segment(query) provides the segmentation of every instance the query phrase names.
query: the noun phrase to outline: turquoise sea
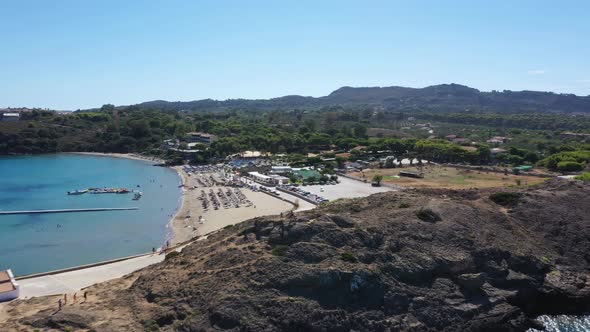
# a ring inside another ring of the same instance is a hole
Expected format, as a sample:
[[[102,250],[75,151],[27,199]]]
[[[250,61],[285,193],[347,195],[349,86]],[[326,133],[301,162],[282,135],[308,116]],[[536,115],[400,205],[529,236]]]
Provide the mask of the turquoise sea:
[[[0,215],[0,270],[10,268],[18,275],[42,272],[148,252],[164,244],[169,232],[167,224],[180,205],[181,192],[179,188],[180,178],[174,170],[168,168],[153,166],[148,162],[117,158],[68,154],[14,157],[0,157],[0,210],[22,210],[121,207],[138,207],[140,210],[49,214]],[[90,187],[125,187],[143,192],[143,197],[137,201],[132,200],[134,194],[100,194],[66,195],[67,191]]]

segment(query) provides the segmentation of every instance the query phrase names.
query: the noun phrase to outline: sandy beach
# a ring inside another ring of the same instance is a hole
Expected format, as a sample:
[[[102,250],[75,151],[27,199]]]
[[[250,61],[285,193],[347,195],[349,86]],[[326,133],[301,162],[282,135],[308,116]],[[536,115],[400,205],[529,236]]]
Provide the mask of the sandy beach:
[[[242,188],[239,190],[254,204],[251,206],[241,206],[238,208],[230,208],[226,209],[222,207],[217,210],[211,209],[204,211],[199,198],[202,189],[208,192],[212,188],[216,193],[220,188],[226,191],[228,187],[219,186],[205,187],[200,187],[195,178],[197,175],[188,176],[181,166],[174,167],[180,176],[184,185],[182,196],[182,203],[180,208],[170,223],[173,234],[171,245],[185,242],[197,236],[201,236],[220,229],[228,225],[232,225],[253,218],[268,215],[275,215],[289,211],[295,207],[289,203],[261,192],[254,192],[248,189]],[[202,217],[201,223],[199,217]],[[191,189],[196,186],[196,189]]]
[[[201,203],[198,199],[201,189],[226,190],[228,187],[218,186],[200,188],[195,179],[195,175],[188,176],[181,166],[170,167],[175,170],[179,175],[183,184],[181,202],[179,209],[169,222],[170,232],[169,238],[171,245],[182,243],[194,238],[220,229],[228,225],[235,224],[253,218],[266,215],[273,215],[289,211],[293,208],[293,205],[264,193],[256,192],[246,189],[241,189],[245,196],[254,204],[250,207],[243,206],[235,208],[203,211]],[[127,153],[76,152],[72,152],[76,154],[131,159],[163,164],[164,160],[153,157],[148,157],[137,154]],[[202,216],[201,223],[198,219]],[[199,188],[191,189],[195,186]]]

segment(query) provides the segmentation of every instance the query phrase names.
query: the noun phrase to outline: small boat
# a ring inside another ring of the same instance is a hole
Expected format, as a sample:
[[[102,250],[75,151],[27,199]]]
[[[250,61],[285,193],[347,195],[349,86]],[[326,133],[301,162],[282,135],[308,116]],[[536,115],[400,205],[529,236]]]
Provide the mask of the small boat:
[[[67,194],[70,195],[80,195],[84,194],[88,192],[88,190],[77,190],[73,191],[68,191]]]
[[[139,200],[141,198],[142,194],[141,192],[136,192],[134,195],[133,199],[131,200]]]

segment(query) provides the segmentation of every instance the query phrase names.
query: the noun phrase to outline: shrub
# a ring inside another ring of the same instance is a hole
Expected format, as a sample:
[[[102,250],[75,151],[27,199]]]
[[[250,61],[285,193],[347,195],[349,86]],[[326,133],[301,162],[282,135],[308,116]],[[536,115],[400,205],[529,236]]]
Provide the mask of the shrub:
[[[409,208],[410,206],[410,204],[405,202],[401,202],[403,203],[400,203],[399,208]]]
[[[435,212],[428,208],[422,208],[416,212],[416,216],[420,219],[427,222],[431,222],[433,223],[442,220],[440,216]]]
[[[562,161],[557,164],[557,170],[563,172],[573,172],[580,171],[584,169],[584,164],[578,162],[572,161]]]
[[[361,206],[357,203],[350,205],[350,209],[354,212],[358,212],[362,211],[362,210]]]
[[[156,321],[152,319],[148,319],[150,320],[146,320],[142,321],[142,325],[143,325],[146,331],[160,331],[160,329]]]
[[[579,163],[585,163],[590,161],[590,151],[586,150],[580,150],[576,151],[566,151],[557,153],[550,156],[538,162],[539,166],[545,166],[551,170],[557,170],[559,162],[571,161]]]
[[[224,229],[228,229],[233,227],[233,224],[229,224],[231,225],[227,225],[222,228]]]
[[[278,245],[271,250],[271,253],[276,256],[284,256],[289,247],[285,245]]]
[[[520,199],[520,194],[516,193],[506,192],[499,192],[491,195],[488,197],[495,203],[504,206],[512,206],[517,204],[519,199]]]
[[[167,254],[166,253],[165,260],[171,259],[180,255],[180,253],[176,251],[173,251],[171,252]]]
[[[355,255],[349,252],[345,252],[341,254],[341,259],[344,261],[352,263],[356,263],[358,261]]]
[[[383,180],[383,176],[380,174],[375,174],[372,178],[372,182],[377,183],[375,184],[380,185],[381,181]]]
[[[590,172],[585,172],[575,177],[575,179],[585,181],[590,182]]]

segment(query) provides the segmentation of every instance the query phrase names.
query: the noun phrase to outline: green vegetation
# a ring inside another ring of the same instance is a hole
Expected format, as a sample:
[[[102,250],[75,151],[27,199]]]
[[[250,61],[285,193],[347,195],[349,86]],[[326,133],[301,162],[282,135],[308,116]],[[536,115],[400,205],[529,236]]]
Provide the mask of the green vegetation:
[[[579,171],[584,168],[586,163],[590,161],[590,150],[578,150],[574,151],[570,151],[560,152],[552,155],[540,161],[539,164],[546,167],[551,170],[566,171]]]
[[[146,332],[147,331],[153,332],[157,331],[160,331],[160,328],[156,321],[152,319],[150,319],[142,321],[142,325],[144,326]]]
[[[410,206],[410,204],[405,202],[403,202],[399,204],[399,208],[409,208]]]
[[[276,245],[271,251],[271,253],[275,256],[284,256],[286,253],[289,247],[286,245]]]
[[[573,172],[580,171],[584,169],[585,164],[573,161],[562,161],[557,164],[557,170],[563,172]]]
[[[488,197],[495,203],[504,206],[515,206],[518,202],[521,196],[517,193],[509,192],[499,192],[491,195]]]
[[[560,137],[564,130],[581,131],[590,129],[589,117],[534,113],[513,114],[484,112],[451,112],[442,111],[434,113],[424,109],[407,109],[397,105],[390,105],[378,111],[370,104],[295,107],[289,108],[290,103],[242,101],[223,102],[202,101],[185,108],[179,107],[187,103],[149,103],[125,107],[106,105],[99,109],[66,114],[37,110],[25,113],[18,122],[0,122],[0,154],[26,154],[80,151],[113,152],[125,153],[132,152],[158,156],[173,164],[180,164],[186,159],[193,163],[202,163],[246,150],[256,150],[282,156],[282,160],[296,166],[323,166],[328,171],[299,177],[291,176],[293,182],[313,183],[334,180],[330,176],[332,169],[343,168],[346,161],[368,160],[389,156],[447,163],[518,165],[540,165],[555,171],[581,169],[590,159],[590,145],[581,139]],[[185,154],[161,148],[164,139],[179,139],[181,148],[189,148],[184,140],[185,134],[192,131],[201,131],[216,135],[218,139],[209,145],[200,144],[192,149],[201,152]],[[494,136],[509,137],[500,147],[506,152],[493,154],[491,150],[495,146],[485,141]],[[452,142],[444,138],[448,133],[464,139],[459,142]],[[451,91],[467,88],[458,86],[444,86]],[[418,127],[420,123],[428,123],[429,127]],[[382,166],[393,167],[392,160]],[[276,109],[270,109],[266,106],[276,104]],[[434,133],[423,129],[433,128]]]
[[[383,175],[379,174],[375,174],[372,178],[372,182],[378,184],[376,185],[380,185],[382,180],[383,180]]]
[[[585,172],[575,177],[575,179],[584,181],[589,182],[590,182],[590,172]]]
[[[353,254],[349,252],[345,252],[341,254],[341,259],[344,261],[352,263],[356,263],[358,261],[357,257]]]
[[[172,259],[180,255],[180,253],[176,251],[172,251],[172,252],[166,254],[165,259],[165,260]]]

